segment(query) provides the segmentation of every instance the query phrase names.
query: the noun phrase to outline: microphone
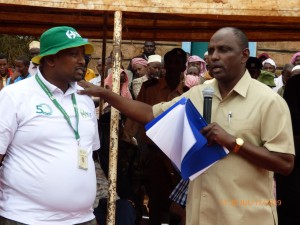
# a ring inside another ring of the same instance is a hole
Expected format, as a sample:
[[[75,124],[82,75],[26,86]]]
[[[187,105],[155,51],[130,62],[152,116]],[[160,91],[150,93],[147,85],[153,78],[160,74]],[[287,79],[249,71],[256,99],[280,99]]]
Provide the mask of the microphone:
[[[206,87],[206,88],[202,90],[203,95],[204,99],[203,108],[203,117],[209,125],[211,123],[211,119],[212,103],[212,99],[214,92],[214,88],[212,87]]]

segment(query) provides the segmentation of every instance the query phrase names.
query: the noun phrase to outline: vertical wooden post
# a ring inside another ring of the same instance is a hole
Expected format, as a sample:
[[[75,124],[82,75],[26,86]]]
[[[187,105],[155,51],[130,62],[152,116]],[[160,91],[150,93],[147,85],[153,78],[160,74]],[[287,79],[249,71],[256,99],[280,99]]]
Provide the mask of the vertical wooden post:
[[[108,176],[109,186],[108,191],[109,193],[108,204],[107,225],[115,225],[116,203],[116,192],[117,170],[118,144],[119,124],[119,111],[112,107],[111,110],[110,138],[110,142],[109,165],[109,172]],[[114,15],[114,26],[113,49],[113,80],[112,91],[118,94],[120,93],[120,79],[121,57],[121,51],[122,29],[122,11],[116,11]]]

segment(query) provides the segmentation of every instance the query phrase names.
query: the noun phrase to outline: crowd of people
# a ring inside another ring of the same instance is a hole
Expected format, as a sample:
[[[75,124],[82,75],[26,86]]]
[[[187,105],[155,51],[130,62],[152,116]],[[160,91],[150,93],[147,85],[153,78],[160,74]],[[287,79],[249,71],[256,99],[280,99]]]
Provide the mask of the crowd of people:
[[[113,55],[108,56],[102,66],[102,59],[97,60],[97,73],[88,68],[94,46],[85,39],[72,27],[62,26],[49,29],[41,35],[40,42],[34,41],[29,44],[30,56],[18,56],[14,61],[15,69],[9,68],[7,55],[0,52],[0,162],[0,225],[7,225],[97,225],[106,225],[107,210],[110,131],[110,110],[112,106],[120,111],[117,180],[116,225],[139,225],[143,215],[145,195],[148,200],[149,225],[211,225],[219,224],[232,225],[246,224],[287,225],[300,224],[300,217],[297,212],[297,203],[300,198],[299,179],[299,161],[297,156],[300,146],[300,98],[298,88],[300,69],[300,52],[295,53],[289,63],[285,64],[279,77],[276,63],[266,52],[256,57],[250,57],[247,37],[240,29],[229,27],[221,28],[211,37],[207,51],[203,57],[188,54],[180,48],[174,48],[163,55],[155,54],[156,46],[155,41],[145,41],[143,53],[131,59],[128,68],[120,67],[120,94],[112,93],[113,77]],[[179,171],[161,149],[147,137],[144,125],[168,109],[183,97],[189,98],[202,115],[204,98],[201,91],[209,87],[215,89],[212,100],[212,122],[200,131],[210,144],[217,143],[228,150],[229,154],[193,180],[183,180]],[[103,110],[97,110],[99,99],[104,101]]]

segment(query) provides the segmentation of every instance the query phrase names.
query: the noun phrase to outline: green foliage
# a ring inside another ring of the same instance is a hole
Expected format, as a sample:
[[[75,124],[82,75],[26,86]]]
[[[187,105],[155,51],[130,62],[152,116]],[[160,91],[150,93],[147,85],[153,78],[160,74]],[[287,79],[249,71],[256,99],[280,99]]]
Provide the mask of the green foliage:
[[[8,60],[10,65],[13,65],[13,60],[17,57],[23,55],[31,56],[29,54],[29,43],[33,40],[37,40],[36,38],[32,36],[28,36],[12,35],[0,34],[0,52],[5,54],[8,56]]]

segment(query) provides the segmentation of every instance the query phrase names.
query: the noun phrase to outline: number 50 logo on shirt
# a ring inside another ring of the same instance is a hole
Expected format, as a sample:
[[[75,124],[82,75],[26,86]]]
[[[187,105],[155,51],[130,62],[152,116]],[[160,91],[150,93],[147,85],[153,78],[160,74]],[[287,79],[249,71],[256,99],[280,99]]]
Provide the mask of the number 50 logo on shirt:
[[[53,111],[52,109],[48,104],[42,103],[43,104],[36,105],[36,112],[37,114],[41,114],[49,116],[52,115]]]

